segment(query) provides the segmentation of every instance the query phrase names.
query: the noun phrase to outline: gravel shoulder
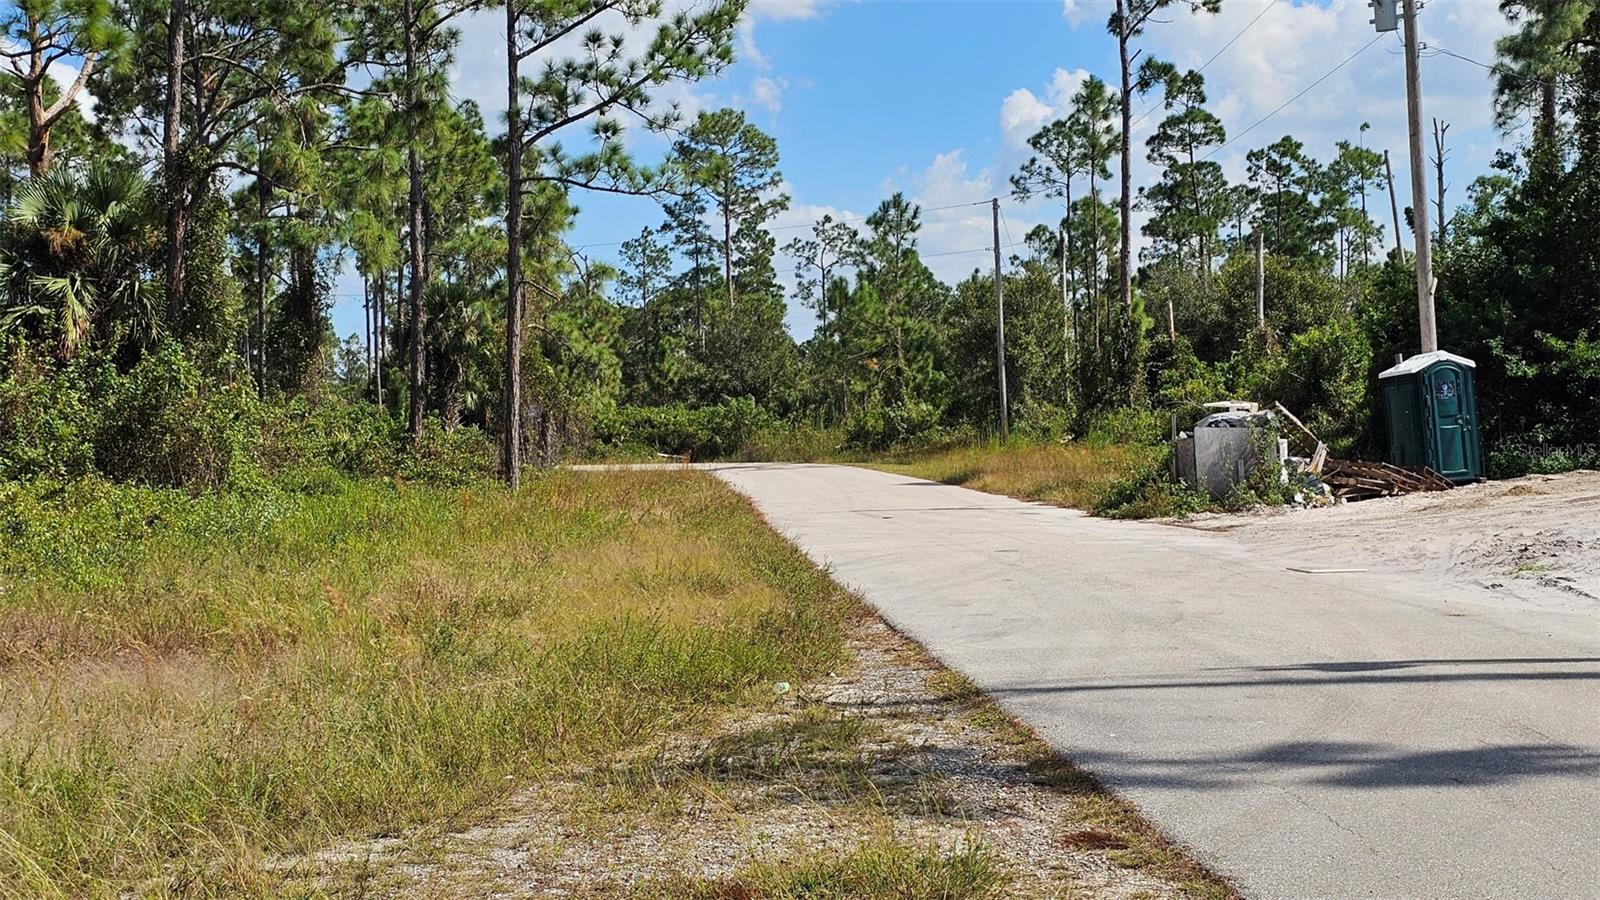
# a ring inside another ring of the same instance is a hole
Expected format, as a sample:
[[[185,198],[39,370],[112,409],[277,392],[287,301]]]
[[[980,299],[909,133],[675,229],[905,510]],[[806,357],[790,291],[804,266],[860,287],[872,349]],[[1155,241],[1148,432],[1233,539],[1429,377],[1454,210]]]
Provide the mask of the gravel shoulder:
[[[995,888],[938,896],[1150,898],[1234,897],[1231,888],[1193,863],[1126,805],[1055,754],[958,675],[938,665],[919,646],[869,614],[862,614],[848,639],[855,666],[814,684],[789,686],[766,707],[726,720],[705,734],[665,738],[606,768],[573,770],[541,781],[471,819],[345,845],[277,863],[305,887],[338,895],[403,898],[445,896],[611,898],[784,896],[785,868],[811,872],[818,860],[847,860],[863,847],[904,846],[944,855],[978,852],[1001,876]]]

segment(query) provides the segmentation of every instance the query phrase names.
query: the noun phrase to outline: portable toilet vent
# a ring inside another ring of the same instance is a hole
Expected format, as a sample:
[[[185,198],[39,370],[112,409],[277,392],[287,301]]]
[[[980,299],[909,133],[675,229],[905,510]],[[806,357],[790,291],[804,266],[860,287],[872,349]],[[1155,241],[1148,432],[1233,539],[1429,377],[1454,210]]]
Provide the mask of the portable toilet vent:
[[[1401,467],[1429,467],[1453,482],[1462,483],[1481,479],[1484,474],[1474,381],[1475,361],[1443,351],[1433,351],[1404,360],[1378,375],[1382,407],[1388,434],[1388,461]]]

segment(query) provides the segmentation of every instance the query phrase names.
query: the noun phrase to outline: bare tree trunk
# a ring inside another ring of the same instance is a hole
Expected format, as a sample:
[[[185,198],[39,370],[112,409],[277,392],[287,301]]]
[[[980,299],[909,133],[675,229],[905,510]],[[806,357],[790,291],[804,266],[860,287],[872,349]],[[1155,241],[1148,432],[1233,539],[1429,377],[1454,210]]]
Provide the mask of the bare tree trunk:
[[[265,398],[267,377],[266,338],[268,283],[270,271],[270,254],[267,218],[269,203],[270,185],[266,178],[264,143],[258,148],[257,203],[256,315],[257,350],[255,362],[258,397]]]
[[[384,406],[384,373],[387,350],[386,328],[387,322],[387,282],[383,272],[379,271],[374,279],[375,287],[376,321],[375,344],[375,369],[374,378],[376,402],[380,408]]]
[[[735,292],[731,269],[732,250],[731,243],[731,218],[725,207],[723,217],[724,230],[723,247],[725,281],[730,313],[736,308]]]
[[[827,294],[829,265],[819,265],[820,276],[818,308],[819,312],[821,331],[826,332],[828,323]]]
[[[412,447],[420,444],[424,415],[425,350],[424,346],[425,314],[423,299],[426,271],[423,246],[424,196],[415,105],[417,101],[417,19],[413,0],[403,0],[403,32],[405,73],[404,100],[407,113],[408,211],[408,243],[410,270],[409,297],[410,319],[409,404],[408,427]]]
[[[1384,154],[1385,167],[1391,206],[1396,247],[1399,261],[1404,263],[1405,255],[1402,239],[1401,224],[1395,185],[1389,154],[1385,149]]]
[[[1435,156],[1434,160],[1437,190],[1435,204],[1438,221],[1438,242],[1443,245],[1447,236],[1447,223],[1445,167],[1447,152],[1445,140],[1450,125],[1437,118],[1433,118],[1433,133],[1435,148]]]
[[[184,32],[188,0],[172,0],[168,21],[168,90],[164,117],[163,144],[164,181],[167,194],[165,232],[166,244],[165,276],[169,319],[174,333],[180,329],[184,305],[185,274],[184,247],[188,223],[187,196],[184,167],[181,158],[181,115],[186,47]]]
[[[374,338],[374,305],[371,279],[363,273],[364,348],[364,359],[366,368],[367,384],[368,391],[372,389],[374,350],[373,342]]]
[[[506,265],[506,338],[503,455],[502,464],[507,485],[514,489],[519,485],[521,473],[521,422],[522,282],[522,167],[523,145],[519,84],[519,54],[516,37],[519,21],[518,0],[506,0],[508,97],[507,118],[507,202],[506,225],[507,248]]]
[[[1070,371],[1071,358],[1072,318],[1072,305],[1069,292],[1068,231],[1065,225],[1062,225],[1058,241],[1059,273],[1061,284],[1061,296],[1063,320],[1063,364]]]
[[[1100,292],[1099,272],[1098,194],[1097,179],[1091,164],[1089,176],[1090,180],[1091,217],[1090,222],[1090,245],[1088,257],[1086,261],[1087,275],[1091,305],[1095,305],[1098,324],[1098,303]]]

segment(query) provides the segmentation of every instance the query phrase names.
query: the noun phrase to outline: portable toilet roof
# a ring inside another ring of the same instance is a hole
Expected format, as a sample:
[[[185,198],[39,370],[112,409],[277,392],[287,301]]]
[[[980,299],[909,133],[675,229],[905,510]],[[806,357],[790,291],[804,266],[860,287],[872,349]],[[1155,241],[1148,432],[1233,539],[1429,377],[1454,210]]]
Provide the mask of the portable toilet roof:
[[[1434,351],[1417,355],[1403,361],[1382,372],[1378,376],[1380,380],[1400,376],[1416,374],[1439,362],[1451,362],[1474,369],[1476,364],[1473,360],[1445,351]]]

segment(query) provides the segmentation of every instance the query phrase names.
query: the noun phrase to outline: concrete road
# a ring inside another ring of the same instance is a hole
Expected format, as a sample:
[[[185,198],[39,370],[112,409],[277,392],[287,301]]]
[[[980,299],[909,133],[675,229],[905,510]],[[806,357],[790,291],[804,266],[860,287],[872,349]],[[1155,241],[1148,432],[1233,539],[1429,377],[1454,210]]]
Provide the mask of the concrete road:
[[[1286,571],[1286,560],[1254,559],[1225,536],[1171,526],[1101,521],[1068,511],[874,471],[835,466],[754,464],[709,467],[756,504],[773,525],[945,662],[965,674],[1252,897],[1600,897],[1600,609],[1576,613],[1521,608],[1481,591],[1407,582],[1386,574],[1302,574]]]

